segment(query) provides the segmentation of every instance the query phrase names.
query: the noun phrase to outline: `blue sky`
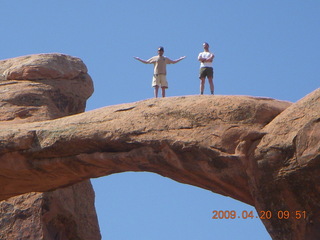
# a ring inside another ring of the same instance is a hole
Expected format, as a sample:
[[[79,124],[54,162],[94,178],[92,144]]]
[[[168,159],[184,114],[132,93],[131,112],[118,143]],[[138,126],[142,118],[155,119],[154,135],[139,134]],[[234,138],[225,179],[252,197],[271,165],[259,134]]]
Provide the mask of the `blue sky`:
[[[0,42],[2,59],[37,53],[59,52],[78,57],[84,61],[94,82],[95,90],[87,105],[87,111],[110,105],[138,101],[154,97],[151,86],[152,66],[143,64],[133,59],[134,55],[146,59],[157,54],[157,46],[165,46],[165,55],[173,59],[183,56],[188,57],[177,64],[168,66],[168,75],[169,87],[167,97],[199,94],[198,65],[197,57],[204,41],[210,42],[210,49],[216,56],[214,61],[215,77],[215,94],[220,95],[241,95],[262,96],[295,102],[307,94],[319,87],[320,0],[270,0],[266,1],[252,0],[154,0],[118,1],[98,0],[85,1],[81,0],[31,0],[27,1],[9,0],[2,0],[0,9],[1,35]],[[192,186],[184,185],[151,173],[123,173],[92,180],[96,193],[96,204],[103,239],[113,240],[140,239],[169,239],[202,240],[210,239],[227,240],[231,239],[262,240],[270,239],[262,223],[258,219],[216,220],[211,219],[213,210],[252,211],[252,207],[231,199]],[[208,82],[204,93],[209,94]]]

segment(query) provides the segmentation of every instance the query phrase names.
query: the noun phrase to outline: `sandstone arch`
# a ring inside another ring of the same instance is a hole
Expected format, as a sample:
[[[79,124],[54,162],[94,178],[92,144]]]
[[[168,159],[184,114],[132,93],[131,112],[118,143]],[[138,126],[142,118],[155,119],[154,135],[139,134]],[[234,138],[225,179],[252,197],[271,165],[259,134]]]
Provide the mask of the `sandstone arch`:
[[[266,98],[257,98],[245,96],[192,96],[150,100],[108,107],[88,112],[61,118],[63,116],[81,112],[85,104],[85,100],[92,92],[91,80],[82,62],[78,59],[63,55],[49,54],[4,61],[1,66],[3,79],[2,84],[8,93],[12,84],[24,84],[37,93],[41,91],[48,93],[48,98],[35,94],[30,97],[16,95],[2,100],[3,106],[11,110],[11,115],[0,124],[0,186],[1,190],[0,199],[5,199],[20,194],[37,191],[47,191],[71,185],[87,179],[125,171],[148,171],[172,178],[177,181],[201,187],[239,200],[252,205],[258,210],[271,210],[305,211],[309,214],[306,219],[289,219],[285,221],[277,219],[271,219],[263,221],[273,239],[318,239],[319,235],[319,144],[320,136],[318,128],[319,122],[320,89],[317,90],[295,104]],[[79,93],[63,88],[65,82],[73,87],[80,83]],[[32,101],[26,106],[21,104],[21,99]],[[13,61],[19,62],[19,67],[14,67]],[[56,99],[66,99],[58,104]],[[56,87],[60,91],[53,91]],[[75,106],[81,106],[78,110]]]

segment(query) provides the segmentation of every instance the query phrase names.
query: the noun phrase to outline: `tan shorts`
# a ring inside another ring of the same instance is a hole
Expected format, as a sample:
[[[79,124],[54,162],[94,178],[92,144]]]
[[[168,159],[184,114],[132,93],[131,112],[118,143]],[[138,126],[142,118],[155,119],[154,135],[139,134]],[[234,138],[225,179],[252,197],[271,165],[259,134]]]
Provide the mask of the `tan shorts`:
[[[153,77],[152,83],[152,87],[159,86],[163,88],[168,88],[168,83],[166,77],[166,75],[164,74],[154,74]]]

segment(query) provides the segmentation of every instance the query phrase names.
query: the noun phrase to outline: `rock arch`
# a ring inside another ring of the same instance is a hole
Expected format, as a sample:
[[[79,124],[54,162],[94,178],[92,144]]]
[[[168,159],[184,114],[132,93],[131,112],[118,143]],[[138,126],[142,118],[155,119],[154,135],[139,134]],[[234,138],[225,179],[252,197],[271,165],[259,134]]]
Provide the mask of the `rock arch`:
[[[0,199],[4,200],[16,195],[36,191],[42,192],[72,185],[90,178],[126,171],[150,171],[169,177],[179,182],[190,184],[236,199],[254,206],[258,211],[267,210],[274,211],[287,210],[293,213],[297,211],[306,211],[308,216],[304,219],[291,218],[285,221],[277,218],[262,220],[273,239],[318,239],[319,235],[319,146],[319,120],[320,90],[318,89],[295,104],[267,98],[258,98],[246,96],[192,96],[161,99],[151,99],[138,102],[107,107],[83,113],[86,98],[93,92],[91,79],[87,73],[85,66],[79,59],[57,54],[44,54],[3,61],[0,65],[3,77],[2,84],[4,94],[10,94],[10,86],[24,84],[20,94],[6,95],[2,99],[3,111],[10,115],[0,123],[0,186],[1,190]],[[26,87],[30,87],[30,96],[25,94]],[[78,92],[74,90],[77,85],[81,85]]]

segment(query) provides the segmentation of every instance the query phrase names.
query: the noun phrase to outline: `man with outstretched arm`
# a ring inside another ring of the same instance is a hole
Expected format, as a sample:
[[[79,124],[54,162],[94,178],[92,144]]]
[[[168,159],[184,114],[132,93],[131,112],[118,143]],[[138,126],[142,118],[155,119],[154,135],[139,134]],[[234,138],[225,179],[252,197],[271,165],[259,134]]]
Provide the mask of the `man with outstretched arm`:
[[[180,57],[180,58],[176,60],[172,60],[167,57],[163,56],[164,52],[164,48],[159,46],[158,51],[158,55],[154,56],[147,60],[140,59],[139,57],[133,57],[137,60],[138,60],[143,63],[148,64],[154,64],[154,73],[152,83],[152,87],[154,87],[154,95],[157,99],[158,95],[158,91],[160,86],[162,90],[162,97],[165,97],[165,91],[168,87],[168,83],[166,77],[166,65],[169,64],[174,64],[184,59],[185,57],[186,56]]]

